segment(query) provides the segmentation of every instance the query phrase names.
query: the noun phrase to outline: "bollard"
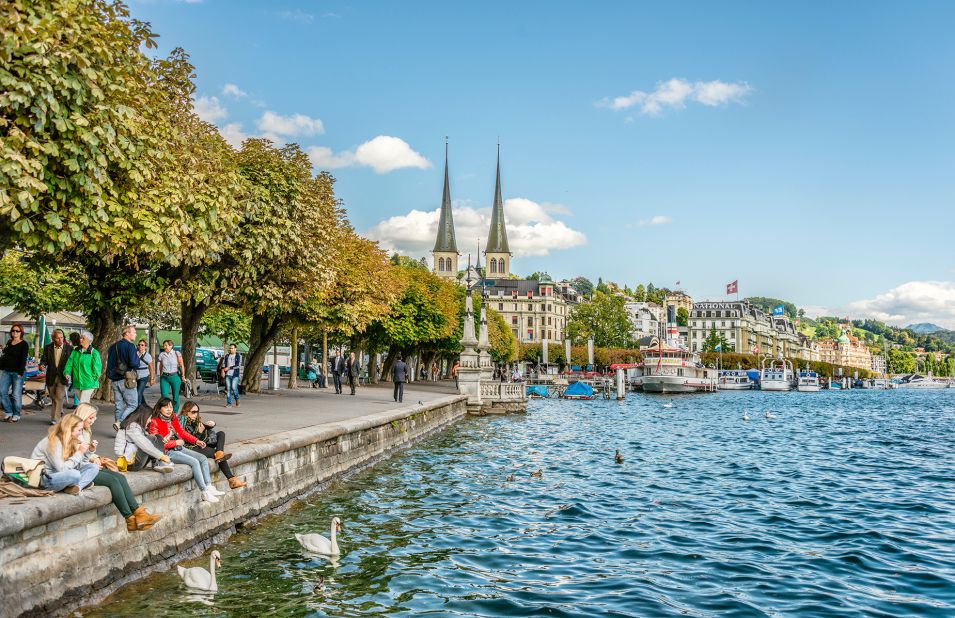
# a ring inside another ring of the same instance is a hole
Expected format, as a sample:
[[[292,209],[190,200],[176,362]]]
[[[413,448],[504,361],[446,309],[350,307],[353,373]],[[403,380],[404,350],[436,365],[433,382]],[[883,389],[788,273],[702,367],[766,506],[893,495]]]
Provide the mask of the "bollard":
[[[625,397],[625,376],[624,371],[621,367],[616,370],[616,382],[617,400],[623,400]]]

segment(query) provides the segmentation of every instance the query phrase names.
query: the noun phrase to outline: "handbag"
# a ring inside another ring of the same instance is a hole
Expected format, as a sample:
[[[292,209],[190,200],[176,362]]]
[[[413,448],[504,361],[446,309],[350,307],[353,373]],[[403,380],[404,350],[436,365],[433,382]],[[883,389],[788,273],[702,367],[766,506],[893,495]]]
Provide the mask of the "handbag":
[[[103,457],[99,457],[99,462],[102,467],[107,470],[114,472],[120,472],[119,465],[118,467],[117,462],[109,458]]]
[[[42,460],[31,459],[14,456],[8,456],[3,458],[3,474],[23,485],[29,487],[39,488],[41,485],[41,479],[45,464]]]

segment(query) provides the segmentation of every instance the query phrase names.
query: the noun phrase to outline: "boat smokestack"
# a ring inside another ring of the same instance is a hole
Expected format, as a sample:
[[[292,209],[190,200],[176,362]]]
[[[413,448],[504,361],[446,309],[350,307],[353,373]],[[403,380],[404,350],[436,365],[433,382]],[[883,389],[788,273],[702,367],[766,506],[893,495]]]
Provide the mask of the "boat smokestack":
[[[673,305],[667,305],[666,309],[667,313],[667,335],[668,339],[676,339],[678,335],[678,329],[676,321],[676,307]]]

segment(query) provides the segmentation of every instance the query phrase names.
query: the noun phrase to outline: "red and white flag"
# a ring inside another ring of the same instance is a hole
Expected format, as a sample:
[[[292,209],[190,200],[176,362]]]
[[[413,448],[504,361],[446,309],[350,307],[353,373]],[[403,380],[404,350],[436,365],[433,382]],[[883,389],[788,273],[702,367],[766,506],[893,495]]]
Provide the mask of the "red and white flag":
[[[738,292],[738,280],[734,280],[734,281],[726,285],[726,294],[728,295],[733,294]]]
[[[760,346],[756,345],[752,348],[753,354],[759,354],[759,347]]]

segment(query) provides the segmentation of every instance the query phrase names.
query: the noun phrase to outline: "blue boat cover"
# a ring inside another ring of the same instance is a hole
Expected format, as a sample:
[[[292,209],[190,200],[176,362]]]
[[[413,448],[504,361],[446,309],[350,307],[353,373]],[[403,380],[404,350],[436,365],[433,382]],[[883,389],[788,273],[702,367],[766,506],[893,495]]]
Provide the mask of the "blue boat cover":
[[[527,385],[527,395],[530,396],[549,397],[549,388],[545,385]]]
[[[759,382],[759,371],[754,369],[755,370],[747,370],[747,375],[752,382]]]
[[[593,397],[593,389],[589,384],[579,381],[568,386],[564,392],[564,396],[589,397]]]

